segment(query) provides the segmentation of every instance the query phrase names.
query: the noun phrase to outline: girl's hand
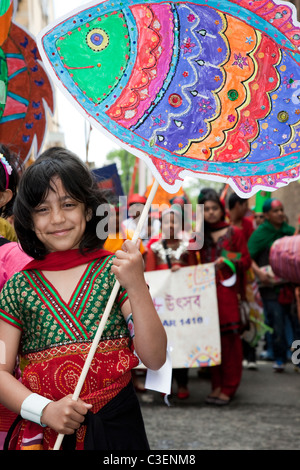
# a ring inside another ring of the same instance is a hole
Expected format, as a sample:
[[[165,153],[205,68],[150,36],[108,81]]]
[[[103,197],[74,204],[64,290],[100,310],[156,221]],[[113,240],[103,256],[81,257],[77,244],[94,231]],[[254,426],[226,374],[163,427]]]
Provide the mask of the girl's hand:
[[[70,435],[74,433],[80,426],[84,422],[85,416],[92,405],[86,403],[80,399],[76,401],[72,399],[72,395],[68,395],[60,400],[49,403],[44,409],[42,414],[41,423],[46,425],[60,434]]]
[[[260,269],[257,273],[258,275],[258,277],[261,283],[270,285],[272,281],[272,276],[269,274]]]
[[[179,270],[180,268],[180,266],[179,265],[175,265],[171,267],[171,272],[175,272]]]
[[[128,297],[122,305],[121,309],[125,319],[127,319],[129,314],[132,313],[134,324],[134,329],[135,335],[133,341],[136,352],[138,356],[147,369],[157,370],[162,367],[166,360],[167,337],[161,321],[154,306],[147,284],[145,280],[143,259],[140,252],[132,241],[127,240],[123,245],[123,251],[117,251],[111,269],[120,283],[127,291]]]
[[[223,258],[224,257],[219,257],[215,262],[216,269],[222,269],[225,265]]]
[[[115,275],[120,284],[128,291],[131,288],[137,288],[138,284],[145,283],[144,274],[144,265],[143,258],[140,252],[135,244],[131,240],[126,240],[122,246],[122,250],[116,251],[115,256],[111,270]]]

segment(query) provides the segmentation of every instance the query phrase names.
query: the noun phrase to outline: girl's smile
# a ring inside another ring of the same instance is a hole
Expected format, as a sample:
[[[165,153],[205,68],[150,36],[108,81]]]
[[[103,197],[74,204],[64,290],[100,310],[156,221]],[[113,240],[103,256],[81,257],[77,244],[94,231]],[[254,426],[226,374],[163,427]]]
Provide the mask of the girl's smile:
[[[33,222],[35,234],[50,252],[57,251],[63,251],[78,248],[84,234],[86,226],[86,221],[90,219],[86,212],[85,205],[71,197],[66,191],[62,184],[61,180],[57,177],[52,181],[52,185],[45,198],[35,209],[33,213]]]
[[[52,231],[52,235],[61,236],[62,236],[70,231],[71,229],[68,230],[64,229],[66,230],[61,230],[53,232]]]

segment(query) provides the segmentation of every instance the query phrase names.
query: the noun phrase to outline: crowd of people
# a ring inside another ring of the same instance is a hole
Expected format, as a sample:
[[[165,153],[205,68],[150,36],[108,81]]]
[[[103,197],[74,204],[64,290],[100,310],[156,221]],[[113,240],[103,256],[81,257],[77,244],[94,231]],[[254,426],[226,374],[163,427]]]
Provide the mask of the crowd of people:
[[[256,288],[255,294],[256,300],[263,310],[262,320],[266,326],[262,341],[263,350],[258,351],[260,359],[271,361],[274,372],[283,372],[286,364],[291,359],[293,342],[300,337],[299,317],[295,293],[296,286],[275,276],[270,265],[269,254],[273,243],[282,237],[295,235],[295,228],[287,224],[283,205],[279,199],[270,196],[266,199],[259,211],[250,210],[248,200],[240,197],[233,192],[227,197],[223,197],[211,188],[203,188],[200,192],[197,202],[203,205],[203,245],[197,249],[192,235],[193,221],[185,221],[185,208],[188,202],[185,196],[178,196],[170,200],[170,208],[149,215],[147,227],[145,223],[140,248],[144,257],[146,271],[165,269],[176,271],[181,267],[202,263],[214,263],[216,270],[216,281],[221,340],[222,365],[209,369],[213,389],[205,401],[222,406],[228,404],[235,394],[241,381],[243,367],[257,370],[257,343],[253,346],[243,333],[249,326],[249,316],[245,320],[242,305],[247,305],[249,289],[255,284]],[[173,378],[177,385],[177,397],[183,399],[189,397],[188,382],[188,369],[173,369]],[[132,211],[132,215],[122,224],[125,239],[125,228],[130,223],[136,226],[146,200],[143,196],[134,195],[128,204],[133,206],[138,199],[137,212]],[[238,279],[234,285],[227,285],[223,281],[233,274],[226,261],[227,256],[234,263]],[[153,226],[153,220],[161,222],[160,231],[156,223],[150,237],[146,229]],[[137,390],[143,390],[142,386],[137,382]],[[184,230],[188,226],[191,232]]]
[[[22,173],[16,156],[3,144],[0,148],[0,267],[0,340],[6,358],[0,362],[0,448],[15,449],[53,449],[58,433],[64,434],[63,449],[149,449],[136,391],[145,391],[135,371],[140,359],[150,370],[160,369],[166,361],[167,338],[144,277],[144,272],[169,269],[173,272],[197,264],[214,263],[221,344],[221,364],[210,368],[211,391],[205,401],[210,405],[221,406],[228,405],[235,395],[241,382],[243,367],[256,368],[256,348],[245,340],[243,334],[249,325],[249,319],[242,314],[242,304],[247,304],[247,287],[250,278],[258,283],[266,326],[264,358],[272,360],[275,372],[282,372],[291,355],[291,345],[299,336],[299,320],[295,299],[295,286],[281,279],[275,281],[269,265],[269,255],[272,244],[281,237],[294,235],[295,229],[287,224],[283,204],[276,198],[267,198],[260,214],[253,214],[246,200],[233,193],[224,198],[211,188],[200,190],[197,203],[203,207],[203,218],[200,229],[195,229],[193,219],[185,209],[188,202],[186,196],[171,198],[169,207],[157,212],[150,210],[146,223],[141,229],[138,244],[131,242],[146,201],[145,197],[134,193],[129,199],[126,218],[119,217],[124,208],[114,205],[105,238],[98,238],[97,226],[105,217],[98,212],[99,205],[109,203],[91,173],[80,159],[65,149],[53,148],[46,151]],[[95,335],[116,278],[121,286],[113,305],[79,399],[73,400],[74,382],[82,369],[92,340]],[[174,368],[172,372],[178,398],[184,400],[189,396],[188,368]],[[235,282],[225,282],[232,279],[233,268],[236,274]]]

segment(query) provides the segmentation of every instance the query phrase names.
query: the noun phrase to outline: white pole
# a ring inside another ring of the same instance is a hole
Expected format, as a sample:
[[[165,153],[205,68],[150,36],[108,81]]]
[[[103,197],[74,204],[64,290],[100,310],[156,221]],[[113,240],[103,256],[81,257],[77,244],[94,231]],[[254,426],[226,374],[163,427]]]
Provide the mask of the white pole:
[[[139,194],[144,194],[146,190],[146,165],[144,161],[140,159],[139,160]]]
[[[116,280],[112,291],[101,320],[87,357],[72,398],[76,402],[78,399],[82,388],[94,356],[102,334],[107,320],[110,313],[119,290],[120,285],[118,281]],[[133,236],[132,241],[135,243],[138,239],[142,228],[148,216],[149,210],[159,185],[159,183],[155,180],[148,197],[139,221],[136,229]],[[53,450],[59,450],[61,446],[65,434],[58,434]]]

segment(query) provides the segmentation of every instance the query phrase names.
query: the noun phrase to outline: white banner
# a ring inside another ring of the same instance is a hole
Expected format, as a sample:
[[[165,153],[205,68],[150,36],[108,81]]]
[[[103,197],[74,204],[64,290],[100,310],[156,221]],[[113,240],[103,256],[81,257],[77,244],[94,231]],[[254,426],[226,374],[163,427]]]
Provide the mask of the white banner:
[[[221,363],[220,333],[215,278],[215,266],[211,263],[182,268],[175,272],[168,270],[161,270],[144,273],[146,280],[149,285],[151,295],[168,337],[168,343],[171,350],[172,368],[188,368],[213,366]]]

